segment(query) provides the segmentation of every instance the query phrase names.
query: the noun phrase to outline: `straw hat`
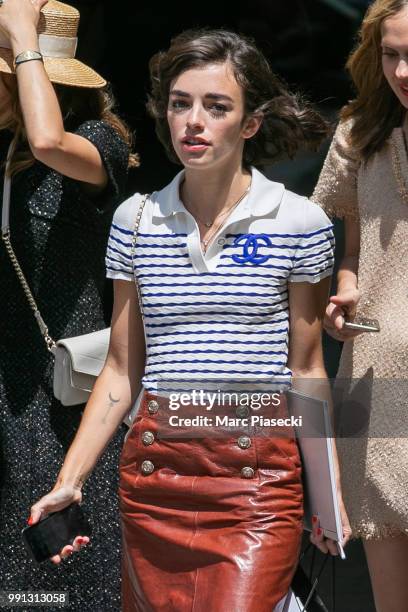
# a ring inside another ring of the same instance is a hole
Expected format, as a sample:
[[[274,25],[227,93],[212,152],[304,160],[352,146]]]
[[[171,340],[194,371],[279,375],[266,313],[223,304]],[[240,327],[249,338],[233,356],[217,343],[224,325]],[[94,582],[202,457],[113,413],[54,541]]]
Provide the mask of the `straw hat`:
[[[78,10],[71,6],[54,0],[49,0],[46,5],[42,8],[38,28],[40,50],[44,58],[44,67],[51,81],[55,83],[79,87],[94,88],[100,88],[106,85],[106,81],[97,73],[89,67],[74,58],[77,44],[77,33],[80,16]],[[8,38],[0,32],[0,72],[14,73],[13,62],[13,56]]]

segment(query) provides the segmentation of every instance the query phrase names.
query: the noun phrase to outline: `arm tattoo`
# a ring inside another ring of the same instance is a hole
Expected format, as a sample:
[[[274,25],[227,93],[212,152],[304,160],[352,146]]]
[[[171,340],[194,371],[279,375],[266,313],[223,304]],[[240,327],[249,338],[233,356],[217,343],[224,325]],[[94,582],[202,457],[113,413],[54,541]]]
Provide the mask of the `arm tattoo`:
[[[109,401],[107,411],[104,416],[101,423],[106,424],[106,420],[109,413],[112,407],[114,407],[114,405],[120,401],[120,397],[119,399],[114,399],[111,394],[110,392],[109,395]]]

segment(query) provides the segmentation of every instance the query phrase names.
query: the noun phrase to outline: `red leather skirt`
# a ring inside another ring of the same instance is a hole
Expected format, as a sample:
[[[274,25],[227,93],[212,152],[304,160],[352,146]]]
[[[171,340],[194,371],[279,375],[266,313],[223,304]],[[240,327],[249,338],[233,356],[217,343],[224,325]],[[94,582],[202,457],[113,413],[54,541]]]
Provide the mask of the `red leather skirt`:
[[[300,460],[296,443],[293,438],[232,435],[228,437],[182,438],[159,438],[157,407],[167,400],[146,393],[137,417],[126,439],[120,462],[120,502],[123,533],[122,612],[271,612],[288,590],[296,567],[301,543],[303,507]]]

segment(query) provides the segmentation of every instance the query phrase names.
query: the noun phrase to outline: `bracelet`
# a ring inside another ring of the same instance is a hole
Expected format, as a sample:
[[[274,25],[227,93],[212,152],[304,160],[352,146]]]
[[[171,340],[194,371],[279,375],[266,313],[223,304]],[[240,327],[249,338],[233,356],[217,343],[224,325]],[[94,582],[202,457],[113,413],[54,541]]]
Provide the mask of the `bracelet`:
[[[40,51],[26,50],[28,51],[24,51],[17,55],[14,61],[14,68],[15,68],[20,64],[30,61],[35,60],[43,61],[43,56]]]

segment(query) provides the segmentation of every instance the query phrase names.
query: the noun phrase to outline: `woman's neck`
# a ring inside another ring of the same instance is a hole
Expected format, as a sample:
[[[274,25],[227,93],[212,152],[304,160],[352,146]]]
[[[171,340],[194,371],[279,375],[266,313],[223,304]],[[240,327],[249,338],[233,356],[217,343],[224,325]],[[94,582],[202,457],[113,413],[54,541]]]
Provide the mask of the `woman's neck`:
[[[250,184],[251,176],[249,172],[240,167],[231,168],[223,168],[218,171],[210,170],[198,170],[186,169],[184,181],[180,188],[180,196],[182,201],[192,214],[197,213],[201,218],[205,218],[211,220],[215,218],[224,210],[230,206],[241,197]]]

